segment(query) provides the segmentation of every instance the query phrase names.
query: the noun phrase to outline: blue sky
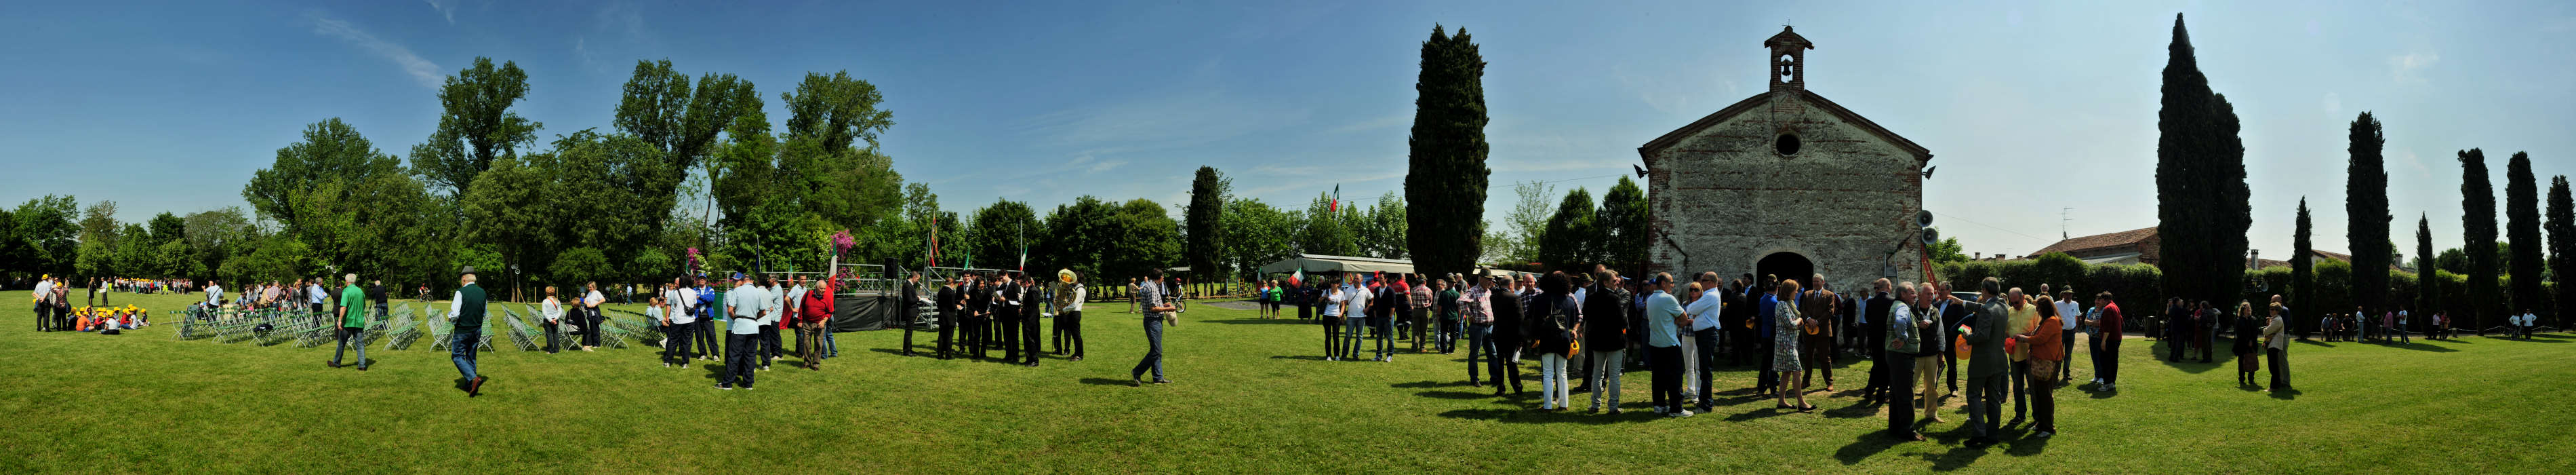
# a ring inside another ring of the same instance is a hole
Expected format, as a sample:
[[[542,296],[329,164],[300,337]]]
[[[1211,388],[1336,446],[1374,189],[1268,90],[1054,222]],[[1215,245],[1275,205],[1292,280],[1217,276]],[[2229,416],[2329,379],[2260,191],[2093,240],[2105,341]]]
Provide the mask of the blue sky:
[[[2459,245],[2457,149],[2486,148],[2501,195],[2505,157],[2529,150],[2542,178],[2576,171],[2576,2],[1032,2],[606,2],[560,3],[439,0],[427,2],[47,2],[17,5],[0,18],[0,89],[0,157],[14,173],[0,202],[61,193],[120,201],[124,221],[242,204],[239,187],[307,124],[335,116],[350,122],[388,153],[402,155],[436,126],[435,83],[481,55],[516,62],[531,74],[531,95],[516,111],[546,125],[542,137],[608,126],[622,84],[637,59],[670,59],[684,73],[731,72],[757,83],[779,122],[778,97],[809,71],[845,71],[878,85],[898,123],[882,140],[906,180],[930,182],[948,208],[965,212],[1002,196],[1047,208],[1085,194],[1180,203],[1194,168],[1212,164],[1235,178],[1237,193],[1292,207],[1338,184],[1346,198],[1367,199],[1400,187],[1419,46],[1434,23],[1466,28],[1483,47],[1494,186],[1487,214],[1498,221],[1515,181],[1543,180],[1600,191],[1637,162],[1636,146],[1764,88],[1762,41],[1788,22],[1814,42],[1808,87],[1931,149],[1941,173],[1926,185],[1926,202],[1972,252],[2024,254],[2058,238],[2062,208],[2074,209],[2064,231],[2080,235],[2153,226],[2157,91],[2173,14],[2185,13],[2202,68],[2243,117],[2256,222],[2252,243],[2271,257],[2289,254],[2292,209],[2303,195],[2316,210],[2319,248],[2342,251],[2345,124],[2365,109],[2386,122],[2395,236],[2411,255],[2414,217],[2429,212],[2440,248]]]

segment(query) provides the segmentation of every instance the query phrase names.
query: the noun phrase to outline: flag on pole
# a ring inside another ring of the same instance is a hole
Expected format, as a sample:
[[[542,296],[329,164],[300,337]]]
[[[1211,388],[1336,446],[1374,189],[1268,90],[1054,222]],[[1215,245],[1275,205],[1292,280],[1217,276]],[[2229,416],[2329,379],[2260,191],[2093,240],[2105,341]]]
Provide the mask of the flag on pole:
[[[1303,274],[1302,267],[1293,273],[1289,280],[1292,286],[1301,286]]]
[[[1019,257],[1019,262],[1016,270],[1025,272],[1027,252],[1027,245],[1025,239],[1025,222],[1023,222],[1017,232],[1021,247]]]
[[[1339,198],[1338,199],[1339,186],[1337,183],[1333,191],[1328,210],[1332,212],[1338,212]]]

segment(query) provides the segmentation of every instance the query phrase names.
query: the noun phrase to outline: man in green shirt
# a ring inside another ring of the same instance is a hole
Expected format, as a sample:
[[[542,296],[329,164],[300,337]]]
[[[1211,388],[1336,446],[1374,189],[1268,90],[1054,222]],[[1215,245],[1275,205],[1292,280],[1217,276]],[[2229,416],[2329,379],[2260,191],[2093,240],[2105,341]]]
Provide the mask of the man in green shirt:
[[[337,368],[341,366],[342,356],[350,346],[353,338],[357,339],[357,367],[361,372],[366,370],[367,362],[364,350],[366,345],[362,333],[366,325],[367,313],[366,292],[355,284],[357,276],[353,273],[344,274],[344,287],[340,292],[338,310],[341,323],[337,334],[338,346],[328,367]]]

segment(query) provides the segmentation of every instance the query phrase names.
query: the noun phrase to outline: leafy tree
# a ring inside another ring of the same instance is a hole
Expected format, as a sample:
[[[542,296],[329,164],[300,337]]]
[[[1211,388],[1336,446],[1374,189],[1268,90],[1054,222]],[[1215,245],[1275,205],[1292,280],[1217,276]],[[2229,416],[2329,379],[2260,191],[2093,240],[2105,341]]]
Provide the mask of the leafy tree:
[[[517,148],[537,141],[535,133],[543,124],[522,118],[510,109],[517,101],[525,98],[528,91],[527,74],[512,62],[505,62],[496,69],[488,57],[477,57],[472,65],[447,78],[438,95],[443,110],[438,126],[424,143],[414,146],[410,155],[412,169],[433,187],[450,191],[452,196],[464,197],[479,174],[492,167],[495,161],[506,156],[515,156]]]
[[[2507,232],[2509,242],[2513,244],[2509,255],[2511,276],[2510,307],[2503,309],[2516,316],[2526,310],[2537,311],[2544,307],[2543,274],[2543,252],[2546,248],[2541,237],[2540,203],[2536,180],[2527,152],[2516,152],[2508,160],[2505,208],[2509,220]]]
[[[187,223],[184,240],[188,245],[194,263],[189,267],[195,272],[190,275],[208,278],[218,277],[212,273],[222,271],[229,259],[249,254],[256,246],[259,238],[257,230],[240,207],[227,207],[214,210],[192,213],[183,218]]]
[[[1965,253],[1963,245],[1958,242],[1957,237],[1946,237],[1929,248],[1931,259],[1937,263],[1955,263],[1966,262],[1972,259]]]
[[[125,224],[116,243],[116,249],[113,261],[116,272],[105,276],[118,277],[147,278],[165,278],[170,276],[161,272],[154,259],[157,246],[149,239],[148,230],[140,224]]]
[[[2303,336],[2316,331],[2307,315],[2315,315],[2318,309],[2313,308],[2318,292],[2316,285],[2313,248],[2311,214],[2303,196],[2297,210],[2294,235],[2294,253],[2290,260],[2292,267],[2292,286],[2285,302],[2293,314],[2288,316],[2291,325]]]
[[[1433,274],[1471,271],[1482,249],[1483,216],[1490,171],[1485,163],[1490,148],[1483,134],[1488,121],[1481,80],[1485,65],[1477,46],[1463,27],[1453,36],[1446,36],[1437,24],[1429,39],[1421,44],[1415,119],[1408,138],[1409,166],[1404,185],[1406,203],[1420,208],[1398,215],[1405,218],[1405,246],[1420,271]]]
[[[500,266],[484,267],[498,272],[510,265],[527,264],[522,267],[535,267],[534,263],[550,261],[552,256],[543,254],[540,238],[554,228],[547,221],[545,188],[551,180],[542,169],[527,163],[522,158],[513,156],[497,160],[490,169],[474,178],[474,183],[462,197],[459,205],[464,216],[464,238],[471,242],[489,244],[498,258]]]
[[[77,238],[80,228],[74,223],[78,213],[75,197],[67,195],[48,195],[41,198],[31,199],[19,206],[12,214],[16,221],[15,240],[9,255],[13,258],[20,259],[18,269],[30,273],[62,275],[69,273],[75,266]]]
[[[2576,285],[2570,285],[2568,279],[2576,274],[2576,199],[2571,199],[2570,183],[2565,175],[2553,177],[2547,201],[2547,219],[2549,262],[2555,286],[2553,313],[2562,327],[2567,320],[2569,306],[2576,306]]]
[[[1225,275],[1226,250],[1231,232],[1219,222],[1225,214],[1231,188],[1231,180],[1213,167],[1202,166],[1196,172],[1191,185],[1190,197],[1184,212],[1187,227],[1185,255],[1194,272],[1203,278]]]
[[[2388,267],[2395,262],[2390,255],[2396,252],[2390,236],[2388,223],[2391,219],[2387,194],[2388,182],[2382,151],[2385,142],[2381,123],[2368,112],[2363,112],[2349,125],[2347,186],[2348,240],[2353,259],[2354,304],[2376,313],[2383,310],[2382,296],[2390,288]]]
[[[1116,228],[1118,215],[1121,211],[1119,205],[1101,200],[1093,196],[1085,195],[1068,204],[1058,205],[1045,220],[1046,228],[1043,248],[1031,250],[1041,257],[1032,257],[1055,267],[1074,270],[1088,282],[1107,282],[1093,280],[1095,273],[1101,272],[1118,239],[1123,238],[1122,231]]]
[[[1293,220],[1290,214],[1255,199],[1239,198],[1228,202],[1221,218],[1221,227],[1230,232],[1224,243],[1224,269],[1233,276],[1257,279],[1256,271],[1260,266],[1291,256],[1292,247],[1288,237],[1292,234]]]
[[[2425,277],[2418,289],[2416,312],[2428,317],[2432,312],[2438,312],[2440,308],[2439,301],[2440,292],[2436,285],[2442,280],[2434,278],[2439,270],[2433,266],[2435,260],[2427,257],[2434,255],[2428,215],[2419,214],[2419,226],[2417,232],[2417,252],[2418,258],[2417,273]]]
[[[1355,228],[1363,249],[1374,257],[1389,259],[1409,259],[1411,255],[1409,249],[1409,225],[1408,210],[1402,198],[1392,190],[1381,195],[1373,206],[1363,215],[1365,219]]]
[[[1142,276],[1149,269],[1170,267],[1180,260],[1181,245],[1180,224],[1173,220],[1162,205],[1147,199],[1135,199],[1122,204],[1112,220],[1119,233],[1119,238],[1110,242],[1105,251],[1098,282],[1107,282],[1121,278]]]
[[[2181,15],[2176,16],[2167,67],[2163,70],[2156,181],[2159,206],[2159,224],[2165,272],[2161,273],[2166,294],[2194,300],[2224,301],[2241,292],[2248,243],[2245,234],[2251,224],[2250,191],[2244,181],[2243,146],[2238,134],[2240,124],[2228,100],[2211,90],[2208,79],[2198,69]]]
[[[800,200],[804,210],[820,218],[827,227],[862,228],[887,215],[902,204],[902,177],[891,169],[891,158],[879,153],[877,137],[894,124],[890,112],[880,108],[882,96],[872,84],[849,77],[845,71],[828,76],[809,72],[794,92],[780,95],[790,113],[776,163],[779,182],[788,185],[789,198]]]
[[[879,108],[883,99],[881,93],[870,83],[850,77],[844,70],[831,75],[809,72],[793,93],[782,93],[781,98],[792,116],[786,124],[787,134],[790,138],[808,137],[818,139],[824,150],[839,150],[851,148],[855,142],[864,141],[870,149],[876,148],[878,135],[893,125],[891,112]]]
[[[2458,159],[2462,165],[2463,225],[2469,268],[2467,273],[2469,295],[2487,296],[2472,303],[2467,320],[2471,326],[2481,328],[2487,321],[2485,317],[2500,314],[2499,297],[2499,255],[2493,247],[2477,244],[2497,242],[2496,203],[2482,151],[2475,148],[2458,152]]]
[[[84,276],[97,277],[109,276],[120,272],[116,265],[115,256],[119,234],[118,224],[114,217],[118,206],[112,201],[100,201],[84,209],[83,217],[79,223],[80,236],[75,258],[75,271]]]
[[[678,201],[679,187],[686,179],[684,171],[696,169],[718,144],[717,137],[746,113],[756,110],[760,101],[753,84],[730,74],[707,73],[699,78],[698,86],[692,91],[687,75],[675,71],[669,60],[639,62],[626,85],[613,122],[617,129],[648,144],[661,153],[650,162],[654,169],[667,172],[639,178],[636,187],[644,200],[629,206],[645,209],[668,209]],[[644,216],[646,230],[662,230],[669,216],[658,212]]]
[[[1579,187],[1565,197],[1546,226],[1539,245],[1539,261],[1552,270],[1575,269],[1582,264],[1600,262],[1596,253],[1599,242],[1598,224],[1593,202],[1588,191]]]
[[[1338,256],[1355,256],[1359,254],[1354,233],[1350,228],[1344,225],[1339,217],[1340,212],[1333,210],[1330,196],[1319,193],[1309,204],[1298,223],[1296,247],[1299,253]]]
[[[1512,249],[1509,253],[1511,262],[1525,263],[1537,260],[1539,244],[1554,210],[1549,201],[1555,187],[1535,180],[1514,185],[1514,191],[1517,197],[1514,207],[1506,216],[1506,221],[1511,229]]]
[[[1647,261],[1647,251],[1651,247],[1649,206],[1644,192],[1629,177],[1621,176],[1618,181],[1603,197],[1597,219],[1600,235],[1599,247],[1603,261],[1615,269],[1641,276]]]
[[[997,269],[1017,269],[1022,261],[1023,252],[1035,250],[1029,244],[1043,237],[1044,223],[1038,220],[1033,211],[1026,203],[1002,199],[977,211],[972,215],[967,233],[973,236],[972,259],[977,267]]]
[[[170,212],[165,211],[154,216],[148,223],[148,234],[150,242],[155,245],[183,238],[185,231],[185,220]]]
[[[616,274],[603,253],[599,249],[585,246],[570,249],[555,255],[553,260],[546,266],[547,280],[567,289],[581,289],[585,283],[614,277]]]

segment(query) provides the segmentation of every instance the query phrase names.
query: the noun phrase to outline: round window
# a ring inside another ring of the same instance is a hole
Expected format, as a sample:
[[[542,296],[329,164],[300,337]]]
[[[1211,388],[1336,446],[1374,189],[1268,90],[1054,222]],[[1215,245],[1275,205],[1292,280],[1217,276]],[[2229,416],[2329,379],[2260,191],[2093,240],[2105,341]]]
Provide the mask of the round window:
[[[1792,134],[1784,134],[1778,136],[1775,142],[1775,151],[1782,155],[1796,155],[1800,150],[1802,145],[1799,138]]]

